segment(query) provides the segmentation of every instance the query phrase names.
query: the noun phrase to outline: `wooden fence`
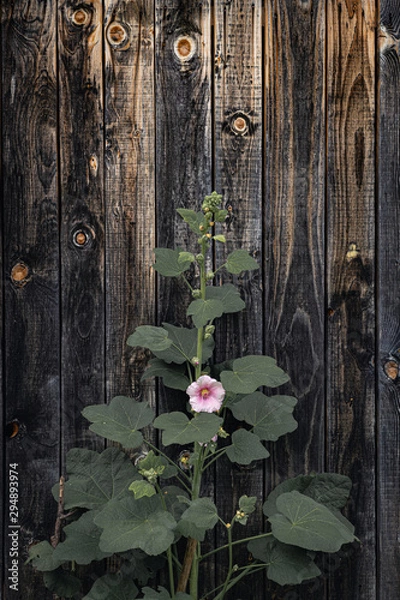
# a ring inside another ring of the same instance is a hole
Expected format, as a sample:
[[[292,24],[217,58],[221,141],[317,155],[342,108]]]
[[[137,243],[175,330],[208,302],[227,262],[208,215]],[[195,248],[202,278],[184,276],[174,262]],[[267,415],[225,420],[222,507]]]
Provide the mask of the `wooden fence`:
[[[75,445],[99,448],[99,439],[89,433],[81,409],[123,393],[158,404],[160,411],[174,406],[174,398],[139,382],[148,356],[125,345],[135,325],[184,321],[186,290],[171,280],[157,280],[150,267],[154,246],[187,246],[192,239],[177,220],[175,207],[196,208],[204,195],[216,188],[229,210],[227,252],[237,243],[258,259],[261,271],[238,279],[248,310],[227,320],[219,329],[217,355],[269,352],[291,376],[290,390],[298,397],[299,430],[276,445],[266,465],[236,468],[223,465],[209,485],[220,507],[230,513],[241,493],[263,496],[287,475],[326,470],[349,474],[355,484],[347,514],[355,522],[362,547],[343,551],[339,558],[324,564],[323,579],[295,588],[265,588],[262,578],[238,588],[233,600],[299,599],[328,600],[397,600],[400,596],[400,434],[399,430],[400,296],[400,57],[400,2],[394,0],[309,0],[1,0],[2,304],[2,363],[4,459],[0,466],[3,485],[3,599],[51,599],[30,566],[23,566],[29,544],[52,534],[56,506],[49,490],[64,468],[65,451]],[[19,477],[19,592],[9,589],[10,548],[8,491],[9,465],[17,462]],[[227,567],[222,559],[215,564],[216,578]]]

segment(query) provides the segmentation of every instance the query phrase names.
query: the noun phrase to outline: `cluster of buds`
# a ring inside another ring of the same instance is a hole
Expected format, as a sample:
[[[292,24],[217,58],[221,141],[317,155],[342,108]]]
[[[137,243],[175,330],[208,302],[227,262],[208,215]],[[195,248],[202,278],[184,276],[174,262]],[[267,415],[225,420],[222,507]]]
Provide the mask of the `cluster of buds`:
[[[206,196],[202,204],[202,209],[204,213],[209,225],[212,226],[217,222],[223,222],[228,214],[228,211],[224,209],[221,209],[222,195],[221,195],[214,191],[210,196]]]

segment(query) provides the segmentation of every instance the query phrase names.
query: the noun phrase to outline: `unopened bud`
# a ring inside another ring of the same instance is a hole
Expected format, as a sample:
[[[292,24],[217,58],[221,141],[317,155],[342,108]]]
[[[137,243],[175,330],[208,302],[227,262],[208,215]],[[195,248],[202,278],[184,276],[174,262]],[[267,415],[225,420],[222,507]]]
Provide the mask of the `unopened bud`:
[[[202,298],[201,297],[201,290],[197,289],[196,289],[192,291],[192,297],[196,299]]]
[[[215,331],[215,326],[213,325],[207,325],[205,328],[205,333],[208,334],[212,335]]]
[[[191,359],[191,364],[196,367],[200,364],[200,361],[198,357],[196,356]]]
[[[208,273],[207,271],[206,278],[208,280],[212,280],[214,278],[215,274],[213,271],[209,271]]]

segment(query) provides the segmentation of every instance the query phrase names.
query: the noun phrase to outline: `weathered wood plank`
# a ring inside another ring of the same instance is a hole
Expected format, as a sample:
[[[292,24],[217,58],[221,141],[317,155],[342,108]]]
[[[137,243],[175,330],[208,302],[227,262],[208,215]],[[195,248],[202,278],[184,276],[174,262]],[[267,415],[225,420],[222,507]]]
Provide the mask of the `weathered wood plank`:
[[[210,192],[212,183],[211,160],[211,84],[210,7],[208,1],[186,0],[157,0],[156,5],[156,61],[155,65],[156,87],[156,200],[157,247],[179,247],[193,251],[197,248],[197,237],[176,213],[176,208],[183,207],[199,210],[204,196]],[[186,285],[177,279],[158,277],[158,320],[176,324],[191,324],[185,315],[190,298]],[[164,412],[183,409],[187,401],[186,393],[160,389],[159,411]],[[182,446],[167,448],[176,461],[179,456]],[[213,579],[212,565],[207,565],[207,579],[212,585]],[[208,493],[213,494],[211,481],[207,488]]]
[[[375,321],[374,280],[375,234],[375,34],[376,10],[373,2],[339,3],[333,0],[328,3],[328,74],[327,224],[327,287],[328,301],[327,378],[328,422],[327,441],[329,469],[349,475],[355,484],[348,514],[363,545],[362,550],[345,556],[339,571],[330,578],[330,599],[375,599],[376,590],[375,559],[376,546],[375,533],[375,375],[374,367]]]
[[[235,249],[245,248],[261,263],[262,249],[262,54],[262,1],[233,0],[231,3],[215,3],[215,188],[223,197],[225,207],[229,207],[227,245],[216,244],[216,265],[223,264],[228,253]],[[263,354],[263,340],[262,271],[258,270],[235,278],[247,307],[243,313],[226,316],[217,325],[216,361],[220,362],[229,358],[250,354]],[[216,464],[216,502],[223,518],[229,523],[238,508],[239,497],[245,494],[262,499],[264,486],[263,465],[255,463],[247,467],[234,465],[225,457]],[[227,597],[263,598],[263,575],[244,580]],[[246,536],[259,533],[263,526],[263,520],[260,502],[259,509],[246,526]],[[218,583],[225,581],[228,567],[228,553],[218,554],[216,564]],[[247,564],[248,552],[243,548],[235,552],[235,563]],[[218,545],[226,541],[224,531],[218,531]],[[231,431],[235,430],[235,424],[231,422]]]
[[[307,472],[324,470],[324,330],[325,326],[324,291],[325,248],[324,243],[325,115],[325,6],[323,2],[301,3],[271,1],[265,4],[265,220],[265,260],[264,264],[266,349],[290,375],[291,382],[286,391],[296,396],[298,400],[295,416],[299,423],[299,429],[274,445],[268,475],[267,492],[285,478]],[[291,593],[296,598],[313,598],[320,600],[325,597],[323,580],[316,585],[309,584],[291,591],[273,588],[277,598],[282,598]]]
[[[6,570],[11,567],[12,538],[8,534],[15,531],[19,546],[18,567],[18,590],[11,588],[10,571],[5,572],[4,598],[52,598],[51,594],[43,591],[42,574],[35,574],[30,566],[24,566],[29,544],[50,535],[54,527],[55,504],[49,491],[59,475],[59,424],[60,402],[59,376],[60,366],[59,341],[59,257],[56,132],[57,118],[55,20],[54,3],[16,1],[2,6],[2,121],[3,225],[6,235],[4,240],[5,380],[6,384],[5,415],[7,430],[5,464],[8,484],[8,465],[16,462],[19,475],[19,530],[10,529],[9,513],[6,509]]]
[[[64,451],[75,445],[93,447],[103,443],[88,431],[88,425],[81,415],[83,406],[104,401],[104,227],[103,194],[103,114],[102,49],[103,17],[102,2],[98,0],[84,5],[71,0],[62,0],[59,11],[60,115],[61,167],[60,181],[62,206],[61,233],[62,255],[61,275],[62,287],[62,361],[64,365],[62,375],[62,439]]]
[[[400,493],[400,427],[399,416],[400,396],[399,392],[400,330],[399,322],[400,306],[399,302],[400,294],[398,271],[400,250],[399,241],[400,216],[399,209],[399,168],[400,146],[398,133],[400,129],[400,62],[399,51],[400,29],[400,6],[398,2],[384,1],[381,5],[381,23],[379,33],[380,74],[379,123],[379,161],[378,246],[377,251],[379,280],[377,297],[379,350],[376,368],[379,373],[378,438],[378,475],[377,484],[379,492],[377,520],[379,540],[377,597],[394,600],[400,597],[400,575],[398,567],[400,556],[399,541],[400,525],[399,503]]]
[[[153,386],[140,384],[140,379],[149,356],[140,349],[131,349],[126,344],[127,337],[138,325],[155,323],[155,278],[151,267],[155,242],[155,178],[154,155],[155,130],[154,115],[155,106],[154,85],[154,2],[149,0],[123,2],[110,0],[105,5],[105,60],[106,170],[105,190],[106,212],[106,263],[107,391],[108,399],[117,394],[132,395],[136,398],[154,400]]]

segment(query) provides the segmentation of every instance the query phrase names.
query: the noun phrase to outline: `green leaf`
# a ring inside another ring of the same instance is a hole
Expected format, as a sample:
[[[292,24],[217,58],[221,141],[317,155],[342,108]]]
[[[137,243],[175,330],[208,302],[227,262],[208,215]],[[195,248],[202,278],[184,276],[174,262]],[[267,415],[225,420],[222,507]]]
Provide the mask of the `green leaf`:
[[[137,402],[131,398],[121,396],[117,396],[112,399],[109,405],[94,405],[86,407],[82,412],[83,416],[93,423],[89,429],[99,435],[113,441],[121,443],[126,448],[136,448],[141,445],[143,438],[142,433],[138,430],[150,424],[154,417],[154,412],[149,406],[147,402]]]
[[[226,448],[226,453],[231,462],[235,462],[239,464],[250,464],[253,460],[266,459],[270,454],[262,444],[257,436],[250,432],[244,429],[239,429],[232,434],[232,445]]]
[[[231,313],[238,312],[245,308],[245,302],[241,299],[239,291],[233,284],[225,284],[221,286],[206,286],[206,300],[219,300],[223,305],[223,313]]]
[[[200,528],[211,529],[215,526],[218,521],[218,513],[215,505],[210,498],[205,497],[193,500],[183,514],[181,518],[184,520],[189,521],[195,524]]]
[[[196,212],[192,210],[188,209],[181,208],[176,210],[178,213],[194,232],[198,235],[204,231],[200,227],[204,227],[204,230],[208,228],[208,224],[206,220],[202,211]]]
[[[222,243],[226,243],[226,237],[223,235],[219,234],[219,235],[212,236],[214,240]]]
[[[156,455],[151,449],[145,458],[141,459],[137,464],[138,472],[151,483],[155,483],[158,477],[167,478],[174,476],[177,472],[177,468],[173,467],[163,456]]]
[[[244,512],[248,515],[252,514],[255,510],[256,505],[257,501],[257,497],[249,497],[246,495],[244,495],[240,497],[239,502],[239,509]]]
[[[299,548],[282,544],[272,537],[253,540],[246,546],[253,556],[267,565],[267,578],[281,585],[296,585],[301,583],[306,580],[312,579],[322,574],[306,550]]]
[[[173,363],[181,364],[186,361],[190,362],[192,358],[196,356],[197,352],[197,329],[193,328],[192,329],[181,327],[171,325],[167,323],[163,323],[163,327],[168,333],[169,338],[172,342],[171,347],[164,351],[157,351],[153,353],[158,357],[167,363],[175,362]],[[212,337],[204,341],[203,346],[203,363],[207,361],[212,355],[214,348],[214,341]]]
[[[141,591],[144,592],[143,600],[171,600],[171,597],[168,591],[162,586],[158,586],[158,592],[148,587],[144,587]],[[178,592],[175,596],[175,600],[192,600],[192,597],[187,594],[182,592]]]
[[[216,435],[223,421],[224,420],[212,413],[200,413],[195,417],[189,420],[187,416],[180,412],[177,411],[163,414],[157,417],[154,422],[155,427],[163,430],[162,443],[166,446],[173,444],[185,445],[194,442],[206,443],[210,441],[214,435]]]
[[[145,480],[132,482],[128,489],[133,492],[135,499],[138,499],[144,497],[150,497],[156,494],[156,490],[152,484]]]
[[[197,526],[193,521],[181,520],[178,522],[177,531],[178,533],[187,538],[195,539],[201,542],[204,541],[207,530],[206,528]]]
[[[154,251],[156,258],[156,262],[152,267],[163,276],[178,277],[190,267],[192,261],[188,259],[184,260],[180,259],[181,250],[177,249],[173,250],[165,248],[156,248]]]
[[[239,274],[243,271],[259,269],[259,265],[255,260],[246,250],[241,249],[234,251],[228,255],[226,264],[226,268],[230,273],[235,274]]]
[[[150,349],[152,352],[165,350],[171,346],[172,342],[168,337],[168,333],[164,328],[151,326],[147,325],[143,325],[136,328],[135,332],[128,337],[127,344],[133,347],[142,347]]]
[[[354,541],[354,536],[346,525],[340,520],[327,508],[307,496],[296,491],[292,491],[279,496],[276,501],[276,505],[279,512],[269,517],[273,535],[281,542],[310,550],[332,553],[338,551],[342,545]]]
[[[58,568],[64,561],[58,559],[54,557],[54,549],[48,541],[43,541],[30,547],[28,560],[25,562],[29,563],[31,562],[34,568],[40,571],[52,571]]]
[[[134,584],[133,579],[121,573],[115,574],[106,574],[95,581],[90,591],[82,600],[135,600],[139,592],[138,588]]]
[[[231,406],[232,412],[236,419],[243,421],[253,426],[253,431],[261,440],[276,441],[279,437],[295,430],[298,425],[292,415],[293,409],[298,400],[289,396],[275,396],[269,397],[260,392],[254,392]]]
[[[191,302],[187,310],[187,315],[192,317],[195,327],[200,328],[216,318],[220,317],[224,311],[224,307],[221,301],[217,300],[207,300],[199,299]]]
[[[180,250],[178,260],[180,264],[189,262],[191,263],[195,261],[196,260],[194,254],[189,252],[181,251]]]
[[[63,531],[66,537],[65,541],[58,544],[54,552],[54,557],[63,562],[70,561],[74,561],[78,564],[87,565],[94,561],[98,561],[110,556],[113,553],[100,551],[99,542],[101,533],[101,529],[94,523],[94,519],[97,515],[99,511],[90,511],[83,514],[79,519],[64,527]]]
[[[263,511],[266,516],[271,516],[277,512],[276,501],[281,494],[295,490],[326,506],[331,510],[343,508],[349,497],[352,485],[351,481],[347,476],[330,473],[321,473],[323,474],[302,475],[286,480],[277,486],[269,495],[263,506]]]
[[[109,502],[96,518],[95,523],[104,529],[100,540],[100,548],[106,552],[121,552],[138,547],[151,556],[160,554],[168,549],[174,539],[174,530],[176,526],[176,522],[170,513],[163,509],[159,496],[145,497],[136,500],[132,495],[121,500]]]
[[[153,377],[162,377],[165,386],[174,389],[185,391],[190,384],[190,380],[186,375],[186,367],[183,365],[177,365],[169,364],[158,358],[154,358],[149,361],[149,366],[145,371],[141,379],[144,380]]]
[[[81,585],[81,580],[61,568],[54,571],[44,573],[43,580],[46,587],[48,589],[60,597],[65,598],[72,598],[80,591]]]
[[[110,499],[117,499],[128,494],[128,486],[134,479],[139,477],[135,468],[127,456],[116,447],[106,448],[101,454],[91,450],[76,448],[71,449],[67,455],[67,472],[69,476],[64,488],[64,504],[66,511],[77,507],[91,509],[102,508]],[[54,496],[58,500],[58,483],[54,488]]]
[[[290,380],[286,373],[276,365],[276,361],[270,356],[250,355],[233,361],[233,371],[223,371],[221,374],[221,382],[225,390],[229,392],[240,393],[252,393],[259,387],[264,385],[272,388],[277,387]]]

